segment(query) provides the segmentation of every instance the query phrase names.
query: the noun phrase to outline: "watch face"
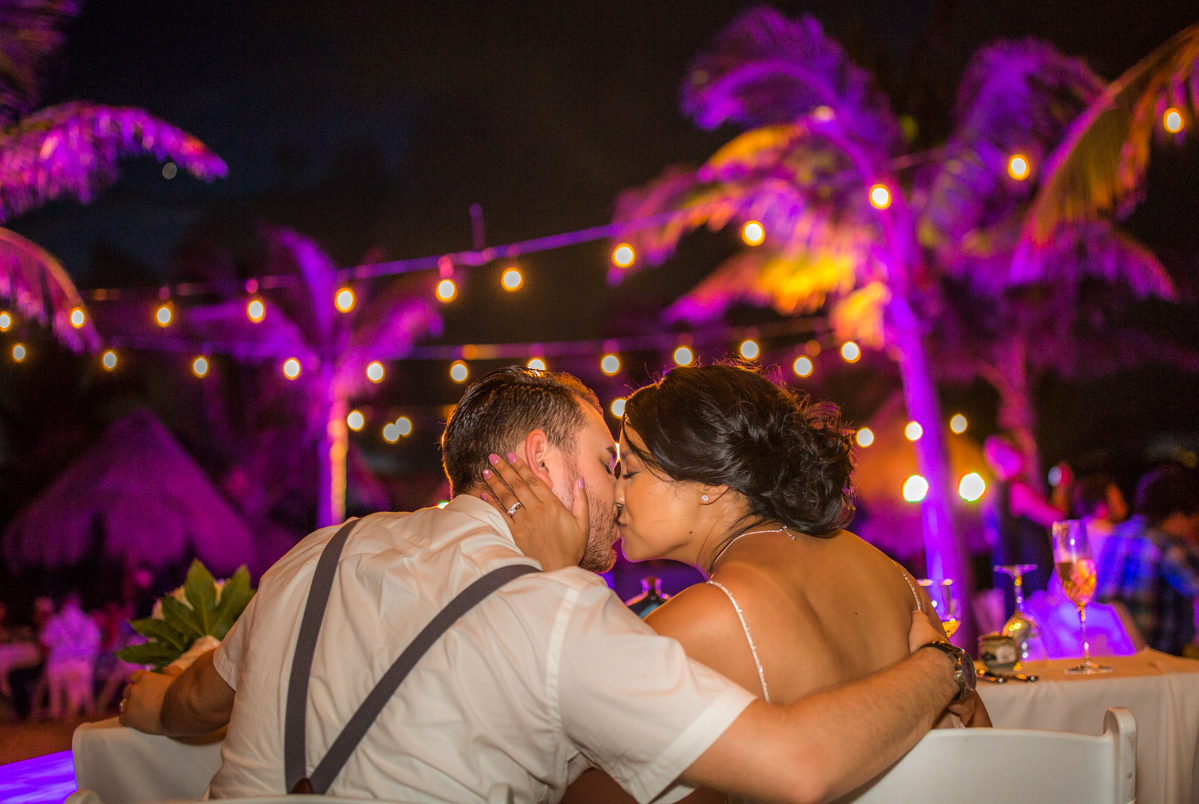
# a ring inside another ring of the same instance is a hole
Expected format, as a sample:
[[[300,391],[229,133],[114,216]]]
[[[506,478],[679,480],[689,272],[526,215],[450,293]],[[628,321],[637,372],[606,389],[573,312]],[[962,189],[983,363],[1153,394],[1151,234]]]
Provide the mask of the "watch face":
[[[960,658],[964,685],[964,694],[967,694],[975,690],[977,681],[976,670],[974,663],[970,655],[963,651]]]

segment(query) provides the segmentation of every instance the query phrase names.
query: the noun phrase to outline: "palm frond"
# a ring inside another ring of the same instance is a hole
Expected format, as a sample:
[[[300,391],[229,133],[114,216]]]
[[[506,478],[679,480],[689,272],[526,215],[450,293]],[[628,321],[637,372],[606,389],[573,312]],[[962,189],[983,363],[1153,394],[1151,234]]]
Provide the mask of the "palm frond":
[[[955,112],[956,126],[932,177],[920,224],[921,241],[934,248],[952,248],[970,229],[990,227],[1015,211],[1030,195],[1038,168],[1043,164],[1046,154],[1058,143],[1067,127],[1102,91],[1105,83],[1079,60],[1066,57],[1048,43],[1032,38],[1015,41],[1001,41],[981,50],[973,58],[960,85]],[[1021,181],[1008,175],[1009,159],[1018,153],[1028,161],[1031,176]]]
[[[884,325],[886,308],[891,300],[891,291],[884,282],[873,281],[846,295],[835,303],[829,313],[830,324],[837,338],[844,341],[852,340],[866,346],[881,348],[885,342],[885,332]]]
[[[292,311],[301,327],[309,317],[317,329],[311,336],[315,342],[328,342],[332,334],[337,276],[337,266],[315,241],[293,230],[282,227],[269,226],[263,229],[272,253],[271,263],[283,262],[301,276],[309,296],[308,304],[299,306]],[[282,272],[277,268],[272,272]]]
[[[94,351],[99,348],[100,339],[81,297],[68,274],[54,257],[27,239],[10,230],[0,228],[0,299],[9,299],[21,316],[50,327],[60,341],[74,351]],[[85,323],[78,330],[70,322],[71,311],[76,308],[85,309]]]
[[[818,21],[809,15],[793,21],[772,8],[762,6],[745,12],[726,28],[694,62],[682,87],[682,108],[701,128],[714,129],[729,121],[747,128],[793,122],[811,113],[835,122],[846,135],[878,152],[892,154],[901,141],[900,129],[886,97],[877,89],[870,74],[851,62],[837,43],[827,37]]]
[[[196,138],[140,109],[102,106],[83,102],[72,102],[43,109],[0,131],[0,220],[7,220],[62,196],[72,196],[84,202],[92,200],[96,193],[116,180],[119,159],[148,153],[161,161],[170,159],[199,178],[207,180],[225,176],[228,170],[225,163]]]
[[[190,306],[177,324],[180,334],[199,341],[222,345],[222,349],[238,359],[251,359],[293,357],[302,358],[317,353],[316,347],[308,341],[302,329],[278,306],[267,302],[263,319],[255,324],[247,317],[245,299],[231,299],[213,304]]]
[[[1141,198],[1154,133],[1163,136],[1160,124],[1165,107],[1172,104],[1192,126],[1199,115],[1199,23],[1183,30],[1113,82],[1070,127],[1063,140],[1046,161],[1043,180],[1032,206],[1024,237],[1037,244],[1048,242],[1059,225],[1073,221],[1093,219],[1109,211],[1126,215]]]
[[[422,297],[382,298],[362,310],[355,320],[356,326],[348,347],[339,355],[337,381],[345,393],[352,395],[367,386],[364,369],[373,360],[401,360],[408,354],[416,340],[426,336],[440,336],[442,332],[442,320],[431,301],[432,292]]]
[[[8,126],[38,106],[47,61],[64,42],[63,24],[80,13],[83,0],[4,0],[0,5],[0,126]]]
[[[1127,233],[1106,219],[1079,222],[1057,229],[1046,244],[1037,247],[1025,240],[1021,241],[1011,261],[1006,283],[1015,286],[1042,283],[1076,285],[1086,279],[1097,279],[1108,283],[1126,285],[1138,298],[1157,297],[1171,300],[1176,294],[1174,282],[1151,250]]]

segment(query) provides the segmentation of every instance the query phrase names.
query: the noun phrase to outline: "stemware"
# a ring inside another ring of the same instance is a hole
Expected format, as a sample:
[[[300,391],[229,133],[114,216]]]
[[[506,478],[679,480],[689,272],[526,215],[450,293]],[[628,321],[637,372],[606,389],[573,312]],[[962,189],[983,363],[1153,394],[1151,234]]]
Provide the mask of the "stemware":
[[[1095,674],[1112,672],[1113,668],[1091,662],[1086,631],[1085,607],[1093,597],[1097,582],[1097,575],[1083,522],[1076,520],[1065,520],[1052,523],[1053,552],[1056,572],[1066,595],[1077,607],[1079,614],[1084,656],[1084,661],[1079,665],[1065,670],[1069,674]]]
[[[960,626],[959,605],[953,591],[953,579],[919,579],[918,583],[925,588],[934,609],[937,613],[947,636],[951,639]]]
[[[994,570],[1008,575],[1013,581],[1015,596],[1015,611],[1002,628],[1001,634],[1014,638],[1020,647],[1021,654],[1020,659],[1026,661],[1046,659],[1044,647],[1041,642],[1039,626],[1032,614],[1026,609],[1023,591],[1023,575],[1038,568],[1037,564],[1010,564],[993,566]]]

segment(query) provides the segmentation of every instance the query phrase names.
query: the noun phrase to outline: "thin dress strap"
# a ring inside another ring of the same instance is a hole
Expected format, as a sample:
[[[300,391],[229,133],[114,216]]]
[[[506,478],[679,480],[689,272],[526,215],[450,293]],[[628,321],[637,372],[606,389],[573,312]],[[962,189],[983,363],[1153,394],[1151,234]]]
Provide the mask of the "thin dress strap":
[[[722,584],[715,580],[709,579],[707,583],[715,586],[723,591],[732,603],[747,639],[757,671],[762,688],[764,700],[769,703],[770,701],[767,684],[764,673],[755,644],[745,619],[741,608],[732,593]]]
[[[917,610],[923,612],[922,602],[909,574],[898,562],[894,562],[909,586],[915,599]]]

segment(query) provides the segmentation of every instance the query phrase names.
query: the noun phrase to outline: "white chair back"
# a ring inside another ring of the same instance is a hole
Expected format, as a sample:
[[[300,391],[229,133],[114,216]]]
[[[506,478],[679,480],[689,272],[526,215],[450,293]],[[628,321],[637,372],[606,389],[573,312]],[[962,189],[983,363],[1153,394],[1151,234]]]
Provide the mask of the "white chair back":
[[[867,785],[838,800],[836,804],[956,804],[963,801],[973,804],[1064,804],[1071,801],[1092,804],[1135,804],[1136,768],[1136,722],[1130,710],[1122,707],[1108,709],[1104,719],[1104,734],[1098,737],[1059,732],[1006,729],[961,729],[932,731],[893,767]]]
[[[221,800],[223,804],[364,804],[362,799],[347,798],[319,795],[280,795],[278,796]],[[491,788],[486,804],[513,804],[513,795],[510,788],[503,784],[496,784]],[[63,804],[105,804],[95,792],[90,790],[79,790],[67,798]],[[189,804],[187,800],[171,799],[154,804]],[[403,804],[399,802],[391,802],[380,800],[372,800],[372,804]]]

